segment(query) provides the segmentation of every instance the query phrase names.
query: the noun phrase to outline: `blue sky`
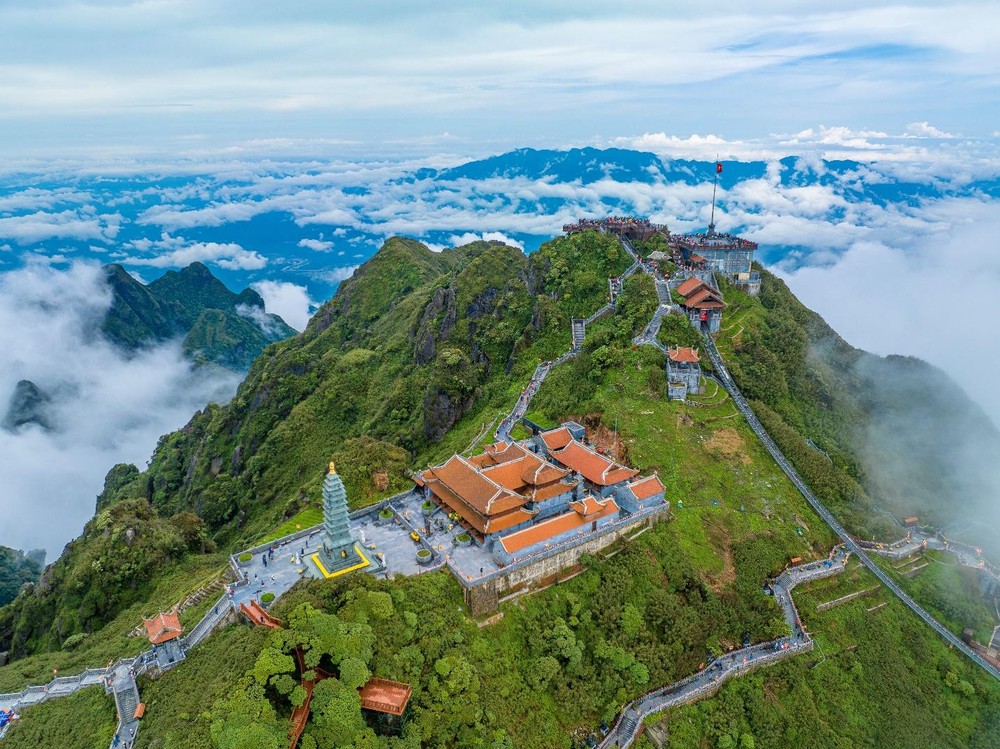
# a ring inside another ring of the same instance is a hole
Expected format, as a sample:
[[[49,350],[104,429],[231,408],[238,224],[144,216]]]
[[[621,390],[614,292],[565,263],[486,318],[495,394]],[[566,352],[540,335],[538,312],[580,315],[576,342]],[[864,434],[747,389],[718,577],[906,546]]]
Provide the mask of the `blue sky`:
[[[479,4],[452,1],[352,3],[342,2],[247,3],[216,0],[77,1],[73,0],[0,1],[0,155],[22,157],[292,153],[322,154],[487,153],[518,146],[607,145],[615,140],[659,133],[684,141],[694,134],[757,144],[777,144],[821,127],[904,135],[923,122],[936,131],[973,139],[995,139],[1000,111],[1000,7],[994,2],[833,2],[633,2],[629,4],[574,2]]]

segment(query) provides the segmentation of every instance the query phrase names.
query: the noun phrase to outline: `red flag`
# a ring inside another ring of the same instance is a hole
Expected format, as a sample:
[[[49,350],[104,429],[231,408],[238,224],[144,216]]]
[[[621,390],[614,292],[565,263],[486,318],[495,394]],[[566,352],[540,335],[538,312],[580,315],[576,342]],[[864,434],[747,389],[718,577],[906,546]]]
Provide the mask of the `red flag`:
[[[717,174],[722,173],[723,169],[723,166],[721,162],[717,162],[716,165],[716,172]]]

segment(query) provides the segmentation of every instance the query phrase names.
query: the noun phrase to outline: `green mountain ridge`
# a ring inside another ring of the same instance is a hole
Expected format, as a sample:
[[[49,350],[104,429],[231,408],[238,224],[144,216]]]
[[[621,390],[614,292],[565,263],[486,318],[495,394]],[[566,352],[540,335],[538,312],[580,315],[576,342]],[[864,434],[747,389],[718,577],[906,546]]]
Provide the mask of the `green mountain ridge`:
[[[435,254],[416,241],[393,237],[315,314],[304,333],[264,349],[231,403],[199,411],[183,429],[162,438],[147,470],[116,465],[109,473],[93,520],[37,585],[0,610],[0,647],[20,659],[0,671],[0,690],[19,688],[31,674],[88,662],[87,647],[105,655],[118,640],[136,652],[141,643],[120,638],[137,614],[167,607],[190,566],[221,564],[213,549],[243,549],[318,500],[324,465],[334,459],[356,507],[408,486],[408,471],[468,448],[511,406],[538,362],[554,358],[569,346],[569,318],[587,316],[605,302],[608,275],[620,275],[631,260],[611,236],[585,233],[551,240],[531,256],[499,243],[480,242]],[[782,620],[760,586],[792,556],[823,556],[834,538],[772,463],[717,389],[686,406],[666,401],[662,354],[630,343],[658,305],[651,279],[641,274],[628,280],[615,313],[589,327],[581,355],[554,369],[532,402],[532,419],[554,422],[573,415],[612,442],[612,449],[644,471],[657,470],[671,500],[682,497],[687,508],[608,559],[594,559],[579,578],[504,606],[504,620],[481,630],[463,614],[457,584],[443,573],[384,582],[368,576],[302,585],[279,603],[282,617],[303,603],[379,634],[368,655],[372,672],[415,684],[415,729],[405,737],[357,746],[568,747],[571,732],[610,719],[627,699],[691,673],[710,651],[774,636]],[[896,415],[916,398],[928,416],[951,424],[929,396],[944,391],[955,422],[969,404],[944,376],[920,361],[876,358],[850,347],[816,315],[801,305],[780,280],[765,272],[759,299],[724,287],[728,307],[718,346],[766,427],[816,493],[857,533],[886,537],[895,527],[877,508],[887,479],[869,457],[872,434],[900,460],[909,448],[886,441]],[[699,717],[712,740],[745,725],[762,746],[801,745],[812,730],[816,746],[891,745],[901,736],[888,722],[923,727],[927,746],[963,746],[978,726],[1000,725],[1000,692],[891,601],[892,619],[859,626],[855,647],[815,672],[795,664],[780,667],[777,703],[747,703],[743,717]],[[139,747],[228,747],[246,724],[261,722],[255,746],[281,745],[287,698],[259,691],[250,675],[276,662],[258,634],[237,628],[209,640],[182,666],[143,688],[154,717],[140,735]],[[817,710],[825,687],[838,691],[851,679],[842,709],[862,710],[862,698],[880,702],[884,711],[829,724]],[[345,731],[334,694],[314,706],[313,747],[341,745],[320,729]],[[897,693],[877,683],[880,656],[909,658],[920,653]],[[908,711],[905,689],[922,689],[921,705],[939,708],[931,723]],[[928,465],[911,465],[913,487],[921,488],[920,473],[947,471],[949,463],[921,452]],[[660,336],[665,343],[698,343],[670,317]],[[776,727],[788,705],[798,708],[794,737]],[[900,367],[917,374],[907,387],[883,388]],[[971,695],[953,690],[952,672],[968,682]],[[193,699],[208,683],[212,708]],[[817,626],[838,627],[839,618],[827,616]]]
[[[100,328],[106,337],[126,350],[177,338],[183,339],[184,353],[198,364],[213,364],[244,372],[267,345],[294,335],[295,331],[278,316],[266,313],[263,300],[257,292],[248,288],[236,295],[210,273],[206,266],[196,262],[179,271],[170,271],[145,286],[118,264],[105,266],[105,275],[114,300]]]
[[[37,582],[41,575],[46,553],[41,550],[34,550],[26,553],[22,551],[0,546],[0,606],[5,605],[15,598],[24,584]]]

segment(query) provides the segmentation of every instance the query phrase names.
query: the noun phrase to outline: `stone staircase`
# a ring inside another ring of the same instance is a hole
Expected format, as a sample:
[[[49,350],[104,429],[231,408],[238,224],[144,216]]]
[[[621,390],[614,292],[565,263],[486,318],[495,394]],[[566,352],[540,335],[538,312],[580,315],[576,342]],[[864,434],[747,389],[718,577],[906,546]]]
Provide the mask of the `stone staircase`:
[[[580,347],[584,341],[585,335],[586,322],[582,319],[575,318],[571,320],[572,347],[576,349]]]
[[[655,282],[657,296],[661,305],[669,305],[672,303],[669,284],[667,281],[662,281],[657,279]]]

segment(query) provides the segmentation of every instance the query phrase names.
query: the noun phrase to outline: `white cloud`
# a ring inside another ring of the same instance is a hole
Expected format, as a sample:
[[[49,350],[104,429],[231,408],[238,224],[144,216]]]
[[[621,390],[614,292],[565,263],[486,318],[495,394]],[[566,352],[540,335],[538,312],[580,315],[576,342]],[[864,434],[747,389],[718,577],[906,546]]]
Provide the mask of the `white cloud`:
[[[55,213],[41,211],[30,214],[5,217],[0,218],[0,238],[11,239],[21,246],[54,239],[73,240],[113,240],[117,235],[120,227],[121,215],[97,215],[80,210],[67,210]]]
[[[502,232],[495,231],[491,232],[482,232],[478,234],[471,232],[467,232],[460,235],[452,235],[449,240],[454,247],[456,247],[478,241],[498,241],[511,246],[524,250],[524,243],[520,241],[510,237]]]
[[[910,123],[906,128],[906,132],[911,135],[918,137],[937,138],[952,138],[957,137],[952,134],[943,131],[931,125],[926,121]]]
[[[262,281],[252,284],[252,288],[258,292],[264,300],[267,311],[280,316],[290,326],[299,331],[303,331],[318,304],[310,298],[308,291],[305,287],[288,282],[272,281]]]
[[[328,282],[338,283],[351,277],[361,265],[353,265],[349,266],[337,267],[317,275]]]
[[[18,379],[29,379],[53,398],[51,417],[57,429],[51,433],[30,425],[13,434],[0,430],[0,483],[5,488],[0,497],[0,544],[24,548],[44,547],[53,558],[93,514],[95,498],[102,488],[104,475],[115,462],[133,462],[143,467],[161,434],[186,424],[192,413],[211,400],[228,399],[237,384],[236,376],[208,370],[192,371],[176,343],[125,355],[95,332],[112,299],[97,265],[75,263],[64,271],[37,264],[0,275],[0,405],[4,409]]]
[[[1000,284],[1000,257],[993,250],[993,239],[1000,231],[995,201],[943,200],[920,211],[924,231],[879,231],[877,240],[855,241],[831,263],[821,266],[810,265],[782,273],[791,288],[806,305],[820,313],[848,342],[878,354],[896,353],[917,356],[948,372],[987,412],[996,424],[1000,425],[1000,402],[995,385],[995,374],[1000,368],[1000,348],[989,343],[996,340],[994,325],[996,314],[995,290]],[[952,289],[961,289],[960,302],[950,302]]]
[[[326,241],[309,238],[305,238],[298,241],[298,246],[314,250],[320,252],[326,252],[333,248],[334,244],[332,241]]]
[[[256,270],[267,266],[267,259],[255,251],[249,251],[235,243],[196,242],[150,257],[132,256],[123,258],[121,263],[162,268],[184,267],[194,262],[211,263],[228,270]]]

